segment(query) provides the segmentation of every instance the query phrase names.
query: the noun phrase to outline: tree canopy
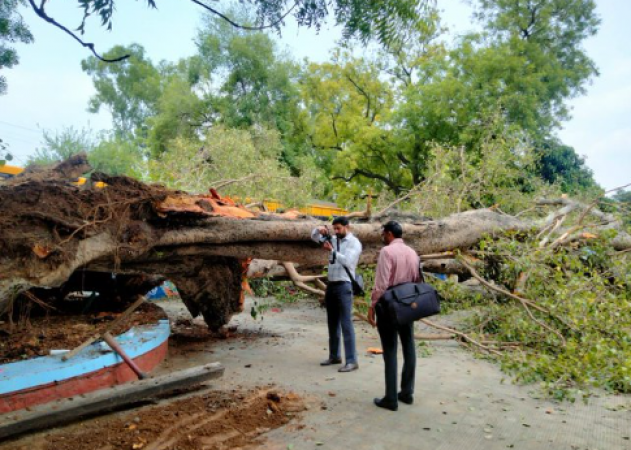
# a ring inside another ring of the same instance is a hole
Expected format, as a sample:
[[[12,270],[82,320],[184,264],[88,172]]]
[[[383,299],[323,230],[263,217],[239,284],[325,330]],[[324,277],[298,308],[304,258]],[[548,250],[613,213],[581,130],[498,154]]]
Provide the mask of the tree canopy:
[[[176,138],[202,144],[212,126],[246,130],[266,129],[277,131],[282,147],[280,162],[296,176],[307,159],[318,168],[327,181],[324,195],[350,205],[371,194],[399,197],[425,182],[436,169],[441,147],[463,155],[480,171],[494,140],[517,155],[529,154],[527,160],[514,162],[524,172],[512,178],[516,189],[528,192],[541,181],[557,185],[566,193],[596,188],[592,175],[575,151],[558,140],[554,133],[567,117],[567,100],[581,93],[584,85],[597,73],[581,42],[596,31],[598,23],[592,1],[555,2],[541,9],[527,2],[519,7],[499,0],[476,2],[476,17],[483,29],[448,44],[438,9],[426,6],[415,22],[387,44],[367,52],[357,52],[357,40],[346,41],[333,50],[329,62],[297,64],[265,31],[250,31],[261,18],[246,10],[229,11],[229,15],[245,27],[237,27],[212,13],[207,14],[196,38],[197,54],[175,62],[151,62],[140,45],[116,47],[104,54],[110,58],[125,52],[131,57],[113,65],[91,56],[83,62],[83,70],[92,77],[97,91],[89,106],[93,112],[106,105],[112,114],[115,134],[132,138],[143,155],[156,158],[167,153]],[[464,174],[454,166],[445,172],[453,182]]]
[[[25,4],[25,0],[3,0],[0,4],[0,70],[13,67],[19,62],[17,51],[10,45],[17,42],[28,43],[33,42],[33,37],[21,15],[18,11],[18,7]],[[7,88],[5,76],[0,75],[0,95],[4,94]]]

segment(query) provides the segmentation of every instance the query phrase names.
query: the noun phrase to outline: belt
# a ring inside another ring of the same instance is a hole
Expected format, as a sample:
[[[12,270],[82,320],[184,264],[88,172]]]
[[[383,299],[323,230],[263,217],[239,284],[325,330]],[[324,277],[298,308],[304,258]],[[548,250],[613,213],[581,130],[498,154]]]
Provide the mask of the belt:
[[[331,281],[333,282],[328,282],[328,285],[334,285],[332,286],[339,285],[347,283],[349,284],[352,282],[348,281]]]

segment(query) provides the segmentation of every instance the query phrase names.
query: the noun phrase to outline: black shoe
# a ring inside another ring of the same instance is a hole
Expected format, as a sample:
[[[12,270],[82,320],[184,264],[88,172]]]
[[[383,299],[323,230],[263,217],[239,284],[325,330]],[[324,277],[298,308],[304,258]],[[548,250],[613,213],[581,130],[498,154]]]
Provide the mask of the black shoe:
[[[386,409],[393,411],[397,411],[398,410],[398,406],[399,405],[388,402],[383,399],[375,398],[374,400],[374,404],[378,407]]]
[[[320,363],[321,366],[326,366],[338,364],[341,364],[342,362],[341,358],[330,358],[326,360],[325,360]]]
[[[408,395],[404,395],[401,393],[399,393],[398,396],[398,400],[406,404],[411,405],[414,403],[414,399],[413,395],[409,394]]]
[[[358,370],[359,367],[357,363],[347,363],[347,364],[340,368],[338,371],[343,373],[345,372],[349,372],[353,371]]]

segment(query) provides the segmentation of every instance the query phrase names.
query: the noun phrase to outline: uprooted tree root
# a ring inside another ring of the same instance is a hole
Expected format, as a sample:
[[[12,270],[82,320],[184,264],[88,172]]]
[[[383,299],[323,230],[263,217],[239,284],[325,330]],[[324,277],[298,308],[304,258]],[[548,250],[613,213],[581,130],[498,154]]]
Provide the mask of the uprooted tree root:
[[[126,265],[130,257],[143,254],[153,247],[165,231],[196,223],[199,218],[180,215],[161,217],[154,207],[174,193],[159,186],[150,186],[125,177],[99,177],[108,184],[107,189],[84,189],[69,185],[66,181],[48,180],[28,181],[0,189],[0,261],[3,277],[9,280],[13,274],[18,280],[12,289],[24,295],[12,295],[11,289],[5,291],[3,308],[10,321],[20,312],[25,313],[22,304],[37,300],[40,306],[54,310],[58,307],[65,308],[64,300],[70,293],[78,291],[91,291],[99,293],[99,302],[126,304],[160,284],[167,277],[177,283],[182,299],[194,316],[202,314],[212,328],[217,329],[227,322],[234,313],[240,311],[242,267],[237,259],[218,256],[170,258],[163,261],[137,265]],[[85,263],[74,270],[66,270],[60,279],[47,281],[55,271],[83,257]],[[91,270],[88,263],[92,261],[87,251],[103,257],[104,267]],[[81,243],[97,239],[97,244],[89,251]],[[20,289],[24,285],[33,285],[30,290]],[[98,238],[107,242],[99,247]]]

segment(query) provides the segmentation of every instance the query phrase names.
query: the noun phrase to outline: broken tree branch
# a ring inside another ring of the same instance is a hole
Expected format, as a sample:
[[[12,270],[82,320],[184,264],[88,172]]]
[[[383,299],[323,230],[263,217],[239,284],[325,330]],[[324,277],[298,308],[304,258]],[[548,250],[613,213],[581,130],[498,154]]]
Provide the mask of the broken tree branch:
[[[548,310],[540,306],[529,300],[523,298],[504,289],[492,284],[479,275],[475,269],[467,263],[464,257],[459,256],[458,259],[470,272],[472,276],[489,289],[493,290],[518,301],[522,306],[531,319],[543,328],[557,335],[561,340],[564,346],[566,345],[566,341],[563,335],[557,330],[549,326],[535,317],[531,312],[530,307],[557,319],[567,326],[566,322],[555,316]]]
[[[435,323],[426,319],[421,319],[420,322],[437,329],[451,333],[460,337],[467,342],[471,343],[473,345],[497,356],[501,356],[500,352],[480,343],[472,338],[466,334],[451,328],[441,325]]]
[[[372,195],[368,195],[367,200],[367,205],[365,210],[364,211],[356,212],[352,212],[346,215],[346,218],[350,219],[353,218],[364,218],[368,219],[371,217],[372,203]]]
[[[47,14],[44,8],[44,2],[42,2],[40,6],[37,6],[33,0],[28,0],[29,3],[34,11],[40,18],[63,31],[74,39],[84,47],[89,49],[96,58],[104,62],[119,62],[131,57],[130,53],[116,58],[105,58],[96,52],[94,44],[84,41],[66,27],[58,22]]]
[[[281,263],[285,268],[290,279],[295,286],[306,291],[321,297],[324,297],[326,291],[318,289],[312,287],[306,284],[308,282],[313,282],[324,277],[321,276],[303,276],[299,274],[292,263],[286,262]]]

